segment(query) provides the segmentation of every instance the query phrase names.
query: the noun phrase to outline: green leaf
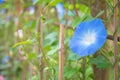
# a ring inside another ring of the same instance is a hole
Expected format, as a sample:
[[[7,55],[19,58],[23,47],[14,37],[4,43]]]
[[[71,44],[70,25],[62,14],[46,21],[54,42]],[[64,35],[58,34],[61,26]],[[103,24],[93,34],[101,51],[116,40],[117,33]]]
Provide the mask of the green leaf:
[[[27,44],[31,44],[31,41],[30,40],[26,40],[26,41],[19,42],[13,45],[13,49],[14,48],[18,46]]]
[[[120,45],[120,42],[118,42],[118,45]]]
[[[51,55],[57,52],[58,51],[58,47],[55,47],[55,48],[51,50],[46,54]]]
[[[81,12],[81,13],[85,13],[86,15],[90,14],[90,8],[89,7],[84,5],[80,5],[79,8]]]
[[[90,63],[95,64],[97,68],[104,68],[102,69],[109,67],[110,63],[110,62],[105,59],[102,55],[99,55],[95,58],[90,59]]]
[[[70,53],[67,58],[67,60],[71,60],[75,61],[81,59],[81,57],[73,53]]]
[[[88,15],[84,15],[81,17],[77,17],[74,19],[72,24],[73,28],[77,27],[77,25],[81,22],[90,20],[94,19],[92,16]]]
[[[84,15],[86,16],[81,17],[77,17],[74,19],[72,25],[74,29],[78,24],[86,19],[87,19],[88,16]]]
[[[50,24],[54,22],[56,20],[54,19],[49,19],[51,20],[48,20],[43,24],[47,25],[45,24]]]
[[[53,32],[49,34],[45,37],[44,43],[44,47],[48,46],[55,42],[56,41],[57,41],[56,35],[57,37],[57,32]]]
[[[36,25],[36,21],[34,21],[36,20],[32,21],[31,27],[29,28],[34,29],[35,29]]]
[[[34,53],[29,53],[28,56],[29,61],[30,60],[36,58],[38,56]]]
[[[53,2],[49,5],[53,6],[57,6],[55,5],[58,4],[58,3],[64,1],[62,0],[53,0]]]
[[[72,4],[69,4],[68,7],[68,9],[73,10],[74,8]]]
[[[33,3],[34,6],[37,2],[38,3],[39,0],[35,0]]]
[[[86,78],[90,78],[90,77],[93,73],[93,71],[92,66],[91,68],[90,66],[86,68]],[[91,79],[86,79],[89,80]]]
[[[101,16],[104,12],[103,10],[99,12],[95,18],[97,18]]]
[[[68,10],[68,15],[71,16],[75,16],[75,12],[70,10]]]
[[[52,38],[57,36],[57,32],[53,32],[49,34],[44,38],[47,39],[54,39]]]
[[[76,18],[75,18],[72,24],[73,28],[74,28],[83,20],[79,17],[78,17]]]
[[[75,68],[70,68],[70,66],[65,66],[64,73],[64,78],[65,76],[68,80],[69,79],[77,73],[75,72],[77,72]]]

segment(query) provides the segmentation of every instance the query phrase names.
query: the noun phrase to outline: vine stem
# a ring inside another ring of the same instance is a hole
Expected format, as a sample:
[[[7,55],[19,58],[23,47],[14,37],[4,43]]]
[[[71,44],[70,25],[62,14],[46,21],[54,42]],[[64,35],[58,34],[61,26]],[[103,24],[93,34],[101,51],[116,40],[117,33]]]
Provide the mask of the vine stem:
[[[82,67],[82,80],[85,80],[86,76],[85,77],[86,67],[86,57],[83,58]]]
[[[76,5],[75,2],[75,0],[72,0],[72,2],[76,15],[76,16],[80,16],[78,14],[78,12],[75,5]]]
[[[41,32],[41,22],[40,18],[37,18],[37,24],[36,22],[38,36],[37,42],[38,40],[38,54],[41,54],[42,55],[40,47],[41,47],[42,40],[41,37],[42,39]],[[39,59],[39,67],[41,67],[40,70],[40,80],[43,80],[43,61],[41,56]]]
[[[64,64],[65,61],[64,60],[65,49],[64,46],[64,27],[61,23],[60,25],[60,29],[59,36],[59,71],[58,80],[63,80],[63,76]]]
[[[118,80],[118,48],[117,39],[118,41],[117,36],[117,24],[118,20],[117,16],[118,14],[118,10],[117,6],[115,6],[114,11],[114,26],[115,30],[114,35],[114,42],[113,40],[114,48],[114,80]],[[117,0],[114,0],[114,5],[115,5],[119,2]]]

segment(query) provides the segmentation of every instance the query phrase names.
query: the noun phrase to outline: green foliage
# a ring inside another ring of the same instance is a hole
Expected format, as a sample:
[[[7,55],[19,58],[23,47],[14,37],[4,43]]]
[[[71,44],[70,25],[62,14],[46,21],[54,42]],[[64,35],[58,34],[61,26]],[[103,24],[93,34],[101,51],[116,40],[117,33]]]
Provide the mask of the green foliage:
[[[39,75],[41,74],[38,73],[37,75],[33,76],[29,79],[27,80],[40,80],[40,76]]]
[[[26,41],[19,42],[13,45],[13,49],[14,48],[21,45],[31,44],[31,41],[30,40],[26,40]]]
[[[101,68],[104,69],[109,67],[110,66],[110,62],[109,62],[101,55],[99,55],[95,58],[90,59],[90,61],[91,63],[96,65],[97,68]]]
[[[72,25],[74,29],[80,22],[89,20],[93,19],[93,17],[88,15],[84,15],[83,17],[77,17],[73,20]]]
[[[52,6],[56,6],[56,4],[60,3],[58,2],[63,2],[63,0],[53,0],[50,5]]]
[[[37,55],[34,53],[29,53],[27,57],[29,61],[30,60],[37,58]]]
[[[56,36],[57,38],[57,32],[53,32],[49,34],[45,37],[44,46],[44,47],[52,45],[57,39]]]
[[[53,19],[48,20],[43,24],[46,24],[44,25],[51,24],[56,20],[52,18]]]
[[[66,79],[71,79],[71,77],[73,77],[77,72],[77,70],[76,69],[69,66],[66,66],[64,70],[64,77],[68,78]]]
[[[75,61],[81,59],[81,57],[76,55],[77,54],[75,54],[71,52],[68,56],[67,59],[68,60]]]
[[[97,17],[92,17],[90,13],[91,12],[89,0],[87,0],[88,4],[81,3],[81,1],[86,2],[86,0],[72,0],[76,2],[73,4],[71,0],[35,0],[32,4],[32,0],[21,0],[22,2],[22,6],[23,10],[22,11],[21,10],[19,15],[14,13],[16,13],[14,4],[14,0],[5,0],[4,4],[0,4],[0,34],[0,75],[4,75],[6,78],[6,80],[22,80],[23,74],[22,74],[24,69],[25,71],[24,73],[26,77],[27,79],[24,80],[39,80],[40,78],[40,70],[44,69],[43,70],[43,80],[47,78],[49,80],[58,80],[58,66],[59,38],[59,26],[60,22],[57,17],[57,13],[55,7],[59,2],[63,2],[65,9],[65,15],[64,20],[61,21],[65,23],[64,44],[65,42],[65,61],[64,74],[65,80],[82,80],[82,58],[79,56],[71,52],[69,48],[69,42],[74,32],[74,30],[80,22],[85,21],[86,21],[99,17],[103,14],[105,13],[105,11],[101,11],[95,16]],[[113,68],[111,65],[110,61],[114,63],[113,58],[114,53],[113,48],[113,44],[109,49],[109,51],[100,50],[103,54],[96,57],[97,58],[86,57],[86,63],[85,72],[86,80],[93,80],[94,76],[91,64],[95,64],[97,68],[104,69],[110,67],[111,79],[113,80]],[[105,20],[105,22],[113,21],[113,12],[114,8],[112,0],[106,0],[107,6],[108,15],[107,18],[112,20]],[[9,55],[10,59],[6,64],[2,64],[2,60],[4,55]],[[17,30],[18,30],[21,29],[24,31],[23,35],[24,35],[22,39],[20,39],[18,35],[16,35]],[[35,14],[29,14],[29,8],[30,6],[34,6],[35,10]],[[43,36],[40,31],[39,33],[38,30],[41,25],[43,30]],[[40,64],[40,58],[44,59],[43,60],[43,64]],[[41,34],[43,37],[43,41],[44,42],[40,43],[41,39]],[[118,47],[120,53],[120,42],[118,42]],[[42,22],[38,24],[38,17],[41,21]],[[2,9],[5,9],[5,13],[2,13]],[[39,17],[38,16],[36,17],[37,12],[39,13],[40,11]],[[32,66],[32,70],[28,69]],[[78,14],[77,16],[76,14],[76,9]],[[117,56],[120,57],[120,55]],[[32,76],[29,75],[32,74]]]
[[[101,16],[104,12],[105,11],[100,11],[96,16],[95,18],[97,18]]]

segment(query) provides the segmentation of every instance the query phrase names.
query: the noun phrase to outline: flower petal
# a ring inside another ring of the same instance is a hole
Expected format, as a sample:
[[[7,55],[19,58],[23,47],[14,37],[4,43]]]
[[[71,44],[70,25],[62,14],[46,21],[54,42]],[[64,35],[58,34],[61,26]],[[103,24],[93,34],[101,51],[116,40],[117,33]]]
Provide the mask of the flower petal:
[[[107,37],[107,33],[104,25],[101,19],[97,18],[99,19],[95,19],[90,21],[85,22],[81,22],[76,29],[72,38],[70,42],[70,49],[75,53],[81,56],[86,56],[92,54],[94,54],[97,50],[101,48],[105,42]]]
[[[56,7],[58,13],[58,17],[60,20],[63,19],[63,18],[65,14],[65,10],[63,4],[61,2],[57,4]]]

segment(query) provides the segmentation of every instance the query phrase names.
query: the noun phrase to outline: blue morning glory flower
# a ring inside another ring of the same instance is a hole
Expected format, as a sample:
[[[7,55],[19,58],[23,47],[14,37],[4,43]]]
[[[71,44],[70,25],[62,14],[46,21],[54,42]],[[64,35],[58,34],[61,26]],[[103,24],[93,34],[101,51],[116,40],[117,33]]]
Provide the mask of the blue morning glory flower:
[[[57,11],[58,15],[58,17],[61,21],[62,20],[65,14],[65,10],[63,4],[62,3],[58,3],[56,6]]]
[[[5,55],[2,60],[2,64],[4,64],[8,62],[10,58],[8,55]]]
[[[101,19],[97,18],[99,19],[89,20],[91,21],[82,22],[78,25],[70,42],[70,49],[75,53],[81,56],[81,57],[93,54],[102,47],[105,42],[107,37],[107,33],[104,25]]]
[[[2,14],[5,14],[6,10],[4,8],[0,10],[1,15]]]
[[[29,14],[34,14],[35,10],[34,6],[30,6],[29,9]]]
[[[0,0],[0,4],[2,4],[4,1],[5,0]]]

